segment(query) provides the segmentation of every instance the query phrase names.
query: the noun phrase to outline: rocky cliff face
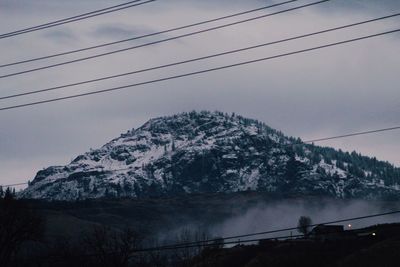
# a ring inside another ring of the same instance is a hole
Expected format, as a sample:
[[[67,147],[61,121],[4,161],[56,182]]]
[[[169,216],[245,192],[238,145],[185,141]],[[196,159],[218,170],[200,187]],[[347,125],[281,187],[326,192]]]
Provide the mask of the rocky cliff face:
[[[288,137],[258,121],[218,112],[190,112],[168,117],[152,119],[136,130],[131,130],[101,147],[79,156],[66,166],[55,166],[39,171],[29,187],[21,193],[21,197],[57,200],[70,200],[109,197],[139,197],[170,196],[195,193],[230,192],[252,190],[269,192],[278,196],[301,195],[318,195],[331,196],[339,198],[396,199],[400,197],[400,170],[388,163],[354,153],[349,153],[302,143],[301,140]]]

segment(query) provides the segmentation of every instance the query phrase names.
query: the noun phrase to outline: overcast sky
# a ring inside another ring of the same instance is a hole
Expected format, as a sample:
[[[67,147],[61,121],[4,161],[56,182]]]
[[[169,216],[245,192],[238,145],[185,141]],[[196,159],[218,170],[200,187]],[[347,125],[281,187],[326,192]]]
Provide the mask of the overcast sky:
[[[139,127],[150,118],[194,110],[218,110],[258,119],[288,135],[299,137],[305,140],[400,125],[400,93],[399,89],[400,33],[391,35],[221,71],[92,96],[0,112],[0,184],[16,183],[32,180],[38,170],[53,165],[64,165],[79,154],[100,146],[129,129]],[[327,28],[400,12],[400,0],[333,0],[328,3],[178,40],[78,63],[8,78],[0,79],[0,96],[55,86],[159,65],[272,41]],[[264,6],[279,1],[239,0],[159,0],[149,4],[77,22],[0,40],[0,63],[3,64],[113,41],[149,33]],[[370,34],[399,28],[400,17],[341,31],[219,58],[82,86],[49,93],[0,101],[0,107],[135,83],[202,69],[264,57]],[[54,0],[0,0],[0,34],[118,4],[122,1],[88,0],[70,1]],[[381,134],[349,138],[319,144],[350,151],[354,150],[400,166],[400,130]],[[173,33],[54,59],[0,69],[0,75],[55,63],[181,34],[207,27],[202,26]],[[247,18],[311,2],[313,0],[300,0],[295,3],[240,17]],[[240,18],[232,18],[223,23],[236,21]]]

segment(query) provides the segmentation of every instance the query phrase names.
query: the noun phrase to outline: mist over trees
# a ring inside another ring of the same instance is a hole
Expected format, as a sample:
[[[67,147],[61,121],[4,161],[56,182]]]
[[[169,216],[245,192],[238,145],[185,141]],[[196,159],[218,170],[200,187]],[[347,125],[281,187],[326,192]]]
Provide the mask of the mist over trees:
[[[7,234],[19,224],[1,224],[2,230],[0,240],[4,241],[1,253],[2,257],[2,266],[29,266],[54,267],[85,266],[158,267],[203,266],[195,264],[207,262],[208,266],[217,260],[213,255],[218,255],[235,244],[224,243],[224,237],[270,230],[296,227],[299,217],[307,214],[317,223],[381,212],[391,209],[399,209],[397,202],[390,203],[384,202],[375,204],[365,201],[352,201],[325,199],[309,199],[275,200],[265,195],[250,192],[222,195],[209,195],[171,199],[127,200],[100,200],[72,202],[39,202],[13,199],[11,190],[1,199],[1,214],[14,214],[7,208],[11,205],[25,208],[12,210],[20,218],[39,218],[42,226],[37,228],[18,243],[8,243]],[[398,221],[399,217],[394,215],[365,221],[351,223],[354,228],[376,224]],[[197,243],[192,246],[162,250],[146,250],[150,248],[161,247],[173,244],[190,242],[210,240],[206,243]],[[267,235],[266,238],[277,238],[281,236],[289,236],[289,232]],[[308,226],[310,222],[301,225]],[[19,229],[33,229],[28,227]],[[150,232],[151,226],[155,227]],[[245,242],[246,238],[239,241]]]
[[[168,244],[195,242],[206,240],[212,238],[208,233],[187,228],[180,229],[175,236],[169,238],[162,242],[153,239],[147,234],[136,231],[129,227],[111,227],[105,224],[94,223],[88,230],[82,230],[78,237],[68,237],[67,233],[60,233],[58,238],[46,236],[49,227],[43,214],[31,206],[28,201],[15,199],[13,192],[8,187],[5,191],[0,187],[0,267],[25,267],[29,266],[52,267],[76,266],[95,267],[171,267],[188,266],[192,258],[200,254],[205,248],[201,245],[169,250],[155,250],[150,248],[162,247]],[[222,242],[214,243],[213,248],[219,248]]]

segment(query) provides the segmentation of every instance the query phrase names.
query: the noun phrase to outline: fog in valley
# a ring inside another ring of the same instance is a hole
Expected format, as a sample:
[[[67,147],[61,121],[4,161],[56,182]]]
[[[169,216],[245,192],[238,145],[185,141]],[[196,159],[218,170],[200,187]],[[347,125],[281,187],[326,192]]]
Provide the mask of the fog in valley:
[[[361,200],[323,200],[319,199],[305,200],[297,199],[295,200],[280,200],[267,202],[261,201],[245,207],[241,207],[239,211],[234,211],[235,214],[227,218],[223,219],[221,223],[210,225],[206,222],[202,221],[190,221],[172,230],[165,232],[163,230],[159,237],[165,243],[166,240],[175,240],[182,241],[182,233],[189,239],[202,239],[205,235],[207,238],[226,237],[297,227],[298,220],[302,216],[309,216],[312,220],[312,224],[320,224],[358,217],[379,214],[394,211],[400,209],[399,203],[393,202],[384,202]],[[393,223],[400,222],[400,213],[357,220],[352,220],[336,223],[334,224],[343,225],[345,230],[356,229],[378,224]],[[253,236],[245,238],[240,238],[241,241],[252,239],[281,237],[301,234],[296,230]],[[238,241],[239,239],[231,239],[230,241]]]

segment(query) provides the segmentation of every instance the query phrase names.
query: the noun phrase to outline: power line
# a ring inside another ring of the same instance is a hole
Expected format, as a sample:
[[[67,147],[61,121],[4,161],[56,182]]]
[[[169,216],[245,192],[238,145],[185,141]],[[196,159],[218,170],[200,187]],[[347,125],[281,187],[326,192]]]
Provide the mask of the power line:
[[[219,245],[228,245],[237,244],[252,243],[262,241],[285,239],[303,237],[305,236],[301,234],[295,235],[289,235],[279,236],[267,238],[261,238],[240,240],[239,238],[252,236],[264,234],[274,233],[292,230],[297,230],[299,227],[290,227],[292,228],[281,229],[251,234],[246,234],[228,237],[224,237],[199,241],[179,243],[168,245],[157,246],[144,248],[138,248],[128,251],[133,254],[137,253],[155,251],[171,250],[175,250],[193,248],[198,248],[213,247]],[[309,225],[307,226],[310,227],[321,225],[327,225],[335,223],[348,222],[357,220],[361,220],[370,218],[386,216],[400,213],[400,211],[391,211],[388,212],[370,215],[356,217],[321,223]],[[102,255],[98,253],[94,253],[90,254],[86,253],[79,256],[86,257],[92,257]],[[109,255],[118,253],[114,251],[110,251],[105,253]],[[224,240],[239,239],[235,241],[226,241]],[[363,230],[361,229],[354,229],[357,230]]]
[[[379,133],[383,132],[396,130],[400,130],[400,126],[396,126],[396,127],[385,128],[379,129],[360,132],[351,133],[337,136],[321,138],[307,141],[303,141],[296,143],[288,144],[289,146],[298,145],[303,145],[307,143],[321,142],[327,140],[338,139],[357,136],[373,134],[374,133]],[[4,188],[17,186],[24,185],[28,184],[28,182],[23,182],[25,183],[20,183],[4,185],[0,185],[0,187]],[[132,168],[122,168],[120,169],[114,169],[109,171],[123,171],[132,170]]]
[[[218,26],[201,30],[164,39],[130,47],[111,51],[94,55],[63,62],[45,66],[12,73],[0,76],[0,78],[6,78],[38,71],[43,70],[75,63],[110,55],[127,51],[165,42],[174,40],[199,34],[212,31],[219,29],[228,27],[251,21],[284,13],[308,7],[327,2],[332,0],[324,0],[316,2],[284,10],[272,13],[239,21]]]
[[[157,0],[149,0],[144,2],[136,3],[143,0],[136,0],[117,5],[97,10],[82,14],[62,19],[47,23],[18,30],[6,33],[0,35],[0,39],[8,38],[14,36],[23,34],[31,32],[45,29],[65,24],[86,19],[114,12],[133,7],[145,4],[156,1]]]
[[[156,251],[171,250],[175,250],[193,248],[197,248],[214,247],[218,245],[227,245],[238,244],[251,243],[263,241],[285,239],[303,237],[305,236],[301,234],[295,235],[288,235],[265,238],[250,239],[240,240],[239,238],[270,233],[274,233],[292,230],[297,230],[299,227],[292,227],[290,228],[282,229],[262,232],[258,233],[250,234],[239,235],[230,237],[222,237],[218,238],[191,242],[177,243],[169,245],[166,245],[143,248],[136,248],[129,251],[131,254],[145,252]],[[400,213],[400,211],[392,211],[388,212],[363,216],[344,219],[316,224],[308,225],[310,227],[321,225],[327,225],[335,223],[346,222],[384,216]],[[81,257],[93,257],[98,256],[104,254],[96,253],[87,253],[78,255]],[[116,254],[116,251],[109,251],[104,253],[108,255]],[[239,239],[235,241],[224,241],[231,239]],[[355,229],[354,230],[358,231],[363,229]],[[338,231],[337,233],[343,233]],[[58,258],[57,256],[55,257],[52,258]]]
[[[102,44],[80,49],[55,54],[26,60],[0,65],[0,68],[10,66],[31,62],[41,60],[52,58],[56,57],[90,50],[126,42],[145,38],[172,32],[175,31],[185,29],[210,23],[225,19],[243,15],[263,10],[297,1],[299,0],[291,0],[259,8],[233,14],[225,16],[203,21],[196,23],[191,24],[177,27],[157,32],[143,35],[126,39],[121,40]]]
[[[370,218],[380,217],[390,215],[396,214],[400,213],[400,210],[395,210],[397,211],[392,211],[388,212],[369,215],[354,217],[350,218],[331,221],[317,223],[315,224],[307,225],[310,227],[314,227],[320,225],[327,225],[336,223],[340,223],[350,221],[362,220]],[[227,240],[241,238],[263,235],[282,232],[294,230],[298,230],[298,227],[288,227],[290,228],[285,228],[281,229],[258,232],[246,234],[224,237],[221,239]],[[207,240],[194,242],[189,242],[172,245],[167,245],[162,247],[168,247],[170,248],[176,246],[181,246],[197,244],[212,242],[218,241],[218,239],[211,239]]]
[[[255,236],[288,231],[293,230],[297,230],[299,227],[289,227],[291,228],[280,229],[254,233],[238,235],[227,237],[223,237],[214,239],[210,239],[199,241],[190,242],[178,243],[167,245],[157,246],[145,248],[135,249],[131,250],[131,253],[140,252],[156,251],[169,250],[184,249],[198,247],[205,247],[214,246],[219,244],[223,245],[243,243],[249,243],[253,242],[271,240],[292,238],[295,237],[302,237],[305,235],[289,235],[266,238],[248,239],[244,240],[230,241],[224,241],[227,240],[236,239]],[[347,222],[366,219],[379,217],[396,214],[400,213],[400,210],[387,212],[375,214],[344,219],[308,225],[308,227],[312,227],[320,225],[327,225],[335,223]],[[95,256],[92,254],[86,254],[86,256]],[[110,252],[111,255],[116,252]],[[224,240],[222,244],[221,240]]]
[[[241,242],[241,243],[272,239],[294,237],[292,236],[288,236],[269,238],[264,238],[249,240],[235,241],[225,242],[227,240],[242,238],[250,237],[269,234],[289,231],[298,229],[298,227],[291,227],[287,228],[284,228],[251,233],[237,235],[204,240],[191,242],[178,243],[167,245],[160,246],[149,248],[139,249],[132,252],[141,252],[155,250],[164,250],[186,248],[195,247],[199,246],[216,245],[211,243],[212,242],[220,241],[222,239],[226,245],[227,244]],[[366,219],[379,217],[396,214],[400,214],[400,210],[396,210],[392,211],[387,212],[368,215],[354,217],[317,223],[308,225],[308,227],[314,227],[320,225],[326,225],[351,221],[362,220]]]
[[[55,98],[22,104],[16,105],[0,108],[0,112],[1,111],[31,106],[54,102],[86,96],[98,94],[120,90],[139,86],[162,82],[165,81],[202,74],[221,70],[228,69],[235,67],[242,66],[265,61],[289,56],[303,53],[322,49],[339,45],[351,43],[357,41],[368,39],[394,33],[400,32],[400,28],[395,30],[393,30],[370,35],[327,44],[310,48],[295,51],[276,55],[242,62],[237,63],[208,69],[171,76],[165,78],[161,78],[133,84],[116,87],[105,89],[84,93],[67,96],[63,97]]]
[[[226,240],[242,238],[281,232],[293,230],[297,230],[299,227],[291,227],[289,228],[279,229],[247,234],[238,235],[226,237],[215,239],[211,239],[200,241],[180,243],[169,245],[160,246],[135,250],[134,252],[153,251],[165,250],[187,248],[201,246],[209,246],[216,245],[211,243],[220,241],[221,239]],[[324,222],[308,225],[310,227],[321,225],[325,225],[344,222],[351,221],[361,220],[371,218],[379,217],[396,214],[400,213],[400,209],[396,211],[392,211],[383,213],[369,215],[350,218],[332,221]],[[302,236],[304,235],[299,235],[297,236],[285,236],[269,238],[263,238],[248,240],[232,241],[224,242],[224,244],[241,243],[252,242],[264,240],[269,240],[286,238]]]
[[[325,141],[329,140],[338,139],[349,137],[357,136],[361,135],[365,135],[369,134],[382,132],[396,130],[400,129],[400,125],[396,127],[386,128],[382,129],[366,131],[362,132],[358,132],[349,134],[341,135],[331,137],[316,139],[312,140],[304,141],[304,143],[311,143]]]
[[[22,182],[24,183],[20,183],[5,185],[0,185],[0,187],[4,188],[17,186],[24,185],[28,184],[28,182]]]
[[[235,244],[254,243],[254,242],[271,240],[284,239],[291,238],[304,237],[304,235],[301,234],[297,235],[290,235],[280,236],[269,238],[261,238],[246,240],[229,241],[221,243],[221,239],[225,239],[223,238],[205,241],[198,241],[197,243],[186,245],[171,245],[152,247],[132,250],[132,253],[139,252],[158,251],[167,250],[188,249],[186,248],[208,247],[212,247],[218,245],[230,245]],[[208,243],[210,242],[216,242],[214,243]],[[217,242],[220,241],[219,243]]]
[[[16,94],[0,97],[0,100],[8,99],[18,97],[34,94],[57,90],[65,88],[96,82],[107,80],[150,71],[184,64],[203,60],[221,56],[245,51],[276,44],[295,40],[317,35],[330,32],[374,22],[391,18],[396,17],[400,15],[400,13],[390,15],[381,17],[341,26],[327,29],[311,33],[296,36],[279,40],[256,45],[238,49],[223,52],[201,57],[191,59],[157,66],[119,74],[74,83],[37,90]]]
[[[291,227],[289,228],[279,229],[247,234],[238,235],[226,237],[221,237],[221,238],[190,242],[180,243],[173,244],[140,249],[133,250],[132,252],[158,251],[163,250],[179,249],[195,247],[202,246],[202,247],[211,246],[215,246],[215,242],[220,242],[221,239],[224,240],[224,244],[232,244],[253,242],[265,240],[270,240],[304,236],[305,235],[285,236],[281,236],[269,238],[260,238],[256,239],[246,240],[231,241],[225,242],[225,240],[236,239],[255,236],[288,231],[293,230],[297,230],[299,227]],[[380,217],[390,215],[396,214],[400,213],[400,210],[387,212],[369,215],[350,218],[343,219],[339,220],[331,221],[308,225],[308,227],[312,227],[320,225],[327,225],[331,224],[351,221],[362,220],[370,218]]]
[[[198,248],[213,247],[219,245],[228,245],[239,244],[252,243],[260,241],[261,241],[284,239],[302,237],[304,237],[304,235],[284,235],[286,236],[281,236],[270,238],[263,238],[248,240],[244,240],[230,241],[222,243],[217,243],[207,244],[207,243],[200,245],[193,245],[177,247],[163,247],[165,248],[158,247],[131,249],[133,250],[129,251],[131,254],[138,253],[148,252],[152,251],[171,250],[185,249],[192,248]],[[119,252],[114,251],[110,251],[108,252],[104,252],[104,254],[96,253],[92,253],[80,254],[79,257],[93,257],[100,256],[105,255],[103,254],[110,255],[116,254]],[[55,255],[57,256],[52,256],[53,260],[56,258],[62,259],[65,256],[59,256]],[[132,257],[132,255],[127,257]]]

